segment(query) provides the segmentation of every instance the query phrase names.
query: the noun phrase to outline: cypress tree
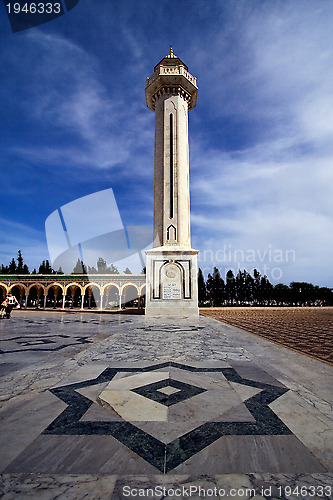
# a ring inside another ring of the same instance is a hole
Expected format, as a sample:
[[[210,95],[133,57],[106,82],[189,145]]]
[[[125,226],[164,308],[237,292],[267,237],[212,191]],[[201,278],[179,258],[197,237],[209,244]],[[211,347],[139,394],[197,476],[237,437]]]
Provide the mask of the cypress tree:
[[[227,299],[229,303],[233,304],[234,301],[236,297],[236,284],[234,275],[232,271],[233,270],[229,270],[226,275],[226,280],[225,293],[226,299]]]
[[[9,274],[16,274],[17,270],[17,266],[14,258],[12,258],[12,260],[9,265]]]
[[[207,291],[203,273],[201,269],[199,267],[198,274],[198,299],[199,305],[203,306],[205,302],[207,297]]]

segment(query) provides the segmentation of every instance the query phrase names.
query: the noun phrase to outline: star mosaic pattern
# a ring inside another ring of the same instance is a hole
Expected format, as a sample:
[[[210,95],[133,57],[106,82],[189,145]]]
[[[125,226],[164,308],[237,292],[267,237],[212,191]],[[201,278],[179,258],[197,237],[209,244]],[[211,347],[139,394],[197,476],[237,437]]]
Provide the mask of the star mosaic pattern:
[[[261,382],[242,377],[234,368],[213,368],[195,367],[173,362],[169,362],[138,368],[107,368],[96,378],[51,389],[52,393],[68,405],[66,409],[44,430],[43,434],[64,435],[110,435],[163,473],[167,473],[221,437],[227,435],[289,435],[293,433],[268,406],[289,390],[285,387]],[[170,440],[163,439],[153,424],[161,421],[165,428],[173,429],[175,422],[182,422],[183,428],[175,438],[170,431]],[[97,407],[99,403],[104,405],[100,408],[102,415],[113,411],[114,419],[86,420],[93,405]],[[136,410],[144,415],[147,404],[152,430],[143,429]],[[90,398],[82,394],[90,388],[107,383],[98,398]]]
[[[42,339],[38,336],[30,334],[26,336],[20,336],[9,338],[2,338],[2,349],[0,349],[0,355],[22,352],[58,351],[66,348],[83,344],[91,344],[92,340],[88,337],[84,337],[65,335],[50,335],[49,338],[46,334]]]

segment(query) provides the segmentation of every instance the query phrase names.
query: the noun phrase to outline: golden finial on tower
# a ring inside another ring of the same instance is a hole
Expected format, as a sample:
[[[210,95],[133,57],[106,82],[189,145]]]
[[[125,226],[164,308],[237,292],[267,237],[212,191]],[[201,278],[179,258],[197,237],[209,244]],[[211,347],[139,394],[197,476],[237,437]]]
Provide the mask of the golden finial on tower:
[[[178,58],[176,57],[178,56],[174,55],[173,50],[171,45],[170,47],[170,53],[165,57],[170,58]]]

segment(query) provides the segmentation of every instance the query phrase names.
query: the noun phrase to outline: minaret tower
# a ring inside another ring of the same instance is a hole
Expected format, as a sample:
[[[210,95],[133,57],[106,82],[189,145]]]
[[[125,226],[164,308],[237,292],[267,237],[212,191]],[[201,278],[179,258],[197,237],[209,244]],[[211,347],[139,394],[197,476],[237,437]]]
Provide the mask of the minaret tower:
[[[188,67],[176,56],[170,47],[170,53],[155,66],[153,75],[148,78],[145,91],[147,106],[155,112],[155,147],[154,170],[154,212],[153,249],[146,252],[147,257],[146,270],[147,276],[146,299],[146,315],[151,316],[189,316],[198,315],[197,281],[197,250],[191,249],[190,232],[189,155],[188,130],[188,111],[195,107],[197,98],[196,78],[188,72]]]

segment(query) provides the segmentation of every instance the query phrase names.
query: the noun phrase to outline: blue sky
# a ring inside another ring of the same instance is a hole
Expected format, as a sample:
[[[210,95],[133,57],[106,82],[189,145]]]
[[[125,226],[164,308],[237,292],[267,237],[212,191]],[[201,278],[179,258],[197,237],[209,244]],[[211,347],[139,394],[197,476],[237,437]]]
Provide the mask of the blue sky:
[[[80,0],[79,4],[65,15],[41,26],[12,34],[4,6],[0,4],[0,96],[1,102],[0,131],[1,196],[0,213],[0,263],[7,264],[20,248],[31,271],[48,257],[44,226],[46,218],[60,207],[76,199],[107,188],[113,188],[124,225],[152,225],[153,191],[154,113],[146,107],[144,91],[146,77],[152,75],[154,66],[169,52],[170,45],[197,79],[199,89],[197,107],[189,113],[192,246],[200,250],[199,264],[207,273],[215,264],[220,270],[246,268],[250,273],[255,266],[273,282],[308,281],[321,286],[333,286],[332,246],[333,122],[333,3],[329,0],[310,1],[248,0],[170,0],[122,1]]]

